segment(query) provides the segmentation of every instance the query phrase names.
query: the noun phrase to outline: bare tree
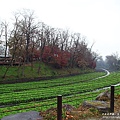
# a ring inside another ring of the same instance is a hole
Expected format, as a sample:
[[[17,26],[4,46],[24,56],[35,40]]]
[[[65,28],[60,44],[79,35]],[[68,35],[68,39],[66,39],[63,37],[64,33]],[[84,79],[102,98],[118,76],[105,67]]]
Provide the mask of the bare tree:
[[[3,78],[5,78],[8,71],[11,65],[11,67],[14,61],[15,55],[16,55],[16,50],[17,50],[18,45],[20,37],[19,35],[20,33],[19,33],[19,27],[18,27],[19,25],[18,25],[18,20],[16,16],[16,22],[15,22],[14,29],[11,31],[11,34],[9,39],[9,41],[7,41],[7,45],[9,45],[10,49],[12,49],[12,58],[8,66],[7,66],[6,70],[3,76]],[[8,34],[6,33],[7,32],[7,29],[5,33]],[[7,36],[6,36],[7,37]],[[7,39],[7,38],[6,38]],[[7,48],[6,49],[7,49]]]
[[[0,54],[4,55],[2,54],[4,54],[3,41],[3,37],[4,29],[3,22],[1,22],[0,25],[0,46],[1,44],[0,48],[1,46],[0,50]]]
[[[5,61],[6,59],[6,58],[8,50],[8,23],[6,21],[2,23],[4,28],[4,32],[5,40]]]
[[[0,26],[0,45],[2,42],[2,37],[4,29],[3,24],[1,21]]]
[[[113,53],[112,55],[108,55],[106,56],[106,60],[105,60],[108,66],[108,69],[113,71],[118,70],[120,69],[120,59],[118,55],[118,53]]]
[[[44,51],[45,46],[47,42],[47,40],[45,36],[45,31],[47,27],[42,21],[39,29],[38,32],[38,33],[36,37],[36,49],[39,50],[39,64],[37,72],[39,75],[41,66],[40,65],[42,60],[42,56]]]
[[[71,46],[70,51],[71,55],[70,62],[70,67],[74,67],[76,64],[76,59],[78,55],[77,54],[78,50],[79,51],[78,47],[80,39],[81,41],[80,34],[76,33],[72,34],[71,35],[71,41],[70,46],[71,44],[70,48]]]
[[[19,27],[21,28],[20,31],[21,31],[23,35],[22,35],[25,41],[25,59],[26,63],[29,63],[30,62],[30,58],[31,54],[30,55],[31,50],[30,52],[31,48],[31,43],[32,45],[33,41],[35,38],[36,31],[39,26],[39,25],[36,21],[35,23],[34,12],[26,9],[21,12],[16,13],[18,16],[19,14]]]
[[[60,30],[59,33],[60,38],[59,36],[60,40],[59,38],[59,44],[61,51],[66,50],[68,49],[68,45],[69,35],[69,31],[68,30],[64,31],[66,30]]]

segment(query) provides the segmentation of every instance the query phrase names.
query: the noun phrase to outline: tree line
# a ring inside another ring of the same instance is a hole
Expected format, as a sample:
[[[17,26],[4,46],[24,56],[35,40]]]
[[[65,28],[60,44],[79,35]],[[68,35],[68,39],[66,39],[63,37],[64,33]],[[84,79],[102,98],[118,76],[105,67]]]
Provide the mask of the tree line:
[[[119,71],[120,69],[120,58],[117,52],[110,55],[107,55],[105,58],[105,60],[102,59],[102,57],[99,57],[99,59],[96,64],[97,64],[97,68],[104,68],[109,70],[110,71]]]
[[[29,10],[23,10],[25,11],[20,11],[15,13],[14,16],[14,21],[11,29],[9,31],[8,28],[8,24],[5,22],[1,22],[0,27],[0,44],[3,44],[2,41],[4,38],[5,45],[4,49],[5,59],[8,53],[8,51],[11,56],[11,60],[10,64],[12,64],[16,61],[20,63],[21,64],[25,64],[32,63],[35,61],[41,61],[47,64],[49,64],[57,68],[68,67],[72,67],[70,68],[77,67],[84,68],[88,67],[91,68],[95,68],[96,66],[96,60],[98,56],[97,53],[93,52],[92,49],[92,45],[89,49],[87,42],[86,41],[86,37],[83,36],[79,33],[70,33],[70,31],[51,27],[42,22],[37,21],[37,20],[34,16],[34,12]],[[2,53],[2,49],[0,49],[0,53]]]

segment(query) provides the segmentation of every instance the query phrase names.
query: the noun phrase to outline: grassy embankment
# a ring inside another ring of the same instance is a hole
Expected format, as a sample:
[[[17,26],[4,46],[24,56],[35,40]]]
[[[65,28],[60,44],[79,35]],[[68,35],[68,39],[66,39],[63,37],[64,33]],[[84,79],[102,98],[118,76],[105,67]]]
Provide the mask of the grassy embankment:
[[[41,62],[42,63],[37,63],[29,64],[21,66],[10,66],[5,77],[3,78],[5,72],[8,66],[0,66],[0,81],[5,80],[3,81],[8,80],[22,79],[25,78],[32,79],[32,78],[34,79],[40,77],[49,77],[62,76],[72,74],[84,73],[89,72],[93,72],[93,70],[89,69],[82,70],[78,68],[72,68],[72,69],[70,68],[56,69],[52,67],[49,65],[47,65]]]

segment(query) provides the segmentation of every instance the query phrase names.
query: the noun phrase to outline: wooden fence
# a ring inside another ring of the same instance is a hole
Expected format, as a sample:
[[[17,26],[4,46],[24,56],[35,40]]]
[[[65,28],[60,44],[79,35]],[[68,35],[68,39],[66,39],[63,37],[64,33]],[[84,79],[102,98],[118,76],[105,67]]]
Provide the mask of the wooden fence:
[[[62,120],[62,95],[58,95],[57,98],[57,120]],[[115,88],[114,90],[115,86],[113,84],[111,87],[111,95],[110,99],[111,97],[110,102],[110,112],[113,113],[114,111],[114,92]]]

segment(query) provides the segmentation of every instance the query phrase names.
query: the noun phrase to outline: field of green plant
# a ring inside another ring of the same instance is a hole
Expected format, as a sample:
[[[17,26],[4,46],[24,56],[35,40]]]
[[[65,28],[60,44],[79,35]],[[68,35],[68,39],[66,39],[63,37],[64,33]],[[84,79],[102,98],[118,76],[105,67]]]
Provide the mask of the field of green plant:
[[[1,118],[8,115],[13,114],[20,112],[33,110],[42,111],[47,109],[51,107],[56,107],[57,102],[56,97],[58,95],[62,95],[63,97],[63,104],[69,104],[73,105],[77,107],[80,104],[85,100],[93,99],[103,90],[97,91],[95,91],[95,90],[115,84],[120,83],[120,72],[114,73],[112,73],[108,76],[104,78],[96,79],[94,79],[100,76],[105,75],[105,73],[97,72],[93,72],[95,73],[91,73],[80,75],[69,77],[62,78],[49,80],[45,80],[37,82],[18,83],[14,84],[1,84],[0,87],[0,118]],[[116,89],[115,93],[118,94],[120,94],[120,88],[119,86],[114,89]]]

